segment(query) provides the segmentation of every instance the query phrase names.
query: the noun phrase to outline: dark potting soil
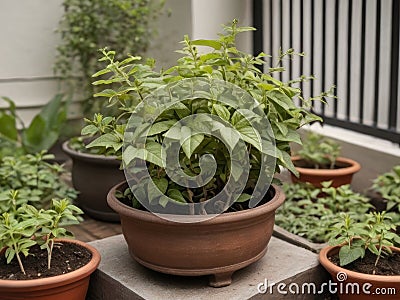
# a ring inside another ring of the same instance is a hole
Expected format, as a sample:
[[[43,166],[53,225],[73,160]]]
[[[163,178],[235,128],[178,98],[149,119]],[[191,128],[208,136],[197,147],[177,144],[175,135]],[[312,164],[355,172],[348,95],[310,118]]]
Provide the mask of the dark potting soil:
[[[293,162],[295,166],[300,168],[315,169],[315,165],[307,162],[303,160],[298,160]],[[337,162],[333,167],[332,169],[337,169],[345,168],[351,166],[350,164],[342,162]],[[328,165],[327,167],[323,169],[331,169]]]
[[[13,280],[25,280],[42,278],[55,276],[71,272],[87,264],[91,260],[92,254],[89,250],[79,245],[71,243],[57,243],[54,245],[50,271],[47,267],[47,251],[40,249],[40,247],[36,245],[31,248],[30,253],[26,258],[22,253],[21,261],[22,260],[26,274],[25,276],[20,269],[16,256],[9,264],[6,263],[6,259],[3,254],[0,258],[0,279]]]
[[[370,252],[367,251],[363,259],[359,259],[343,267],[344,268],[353,271],[366,274],[385,275],[387,276],[400,275],[400,254],[394,252],[393,255],[387,256],[383,256],[380,258],[376,267],[374,266],[376,258],[376,256]],[[335,256],[329,257],[330,261],[339,266],[339,257],[337,253]]]

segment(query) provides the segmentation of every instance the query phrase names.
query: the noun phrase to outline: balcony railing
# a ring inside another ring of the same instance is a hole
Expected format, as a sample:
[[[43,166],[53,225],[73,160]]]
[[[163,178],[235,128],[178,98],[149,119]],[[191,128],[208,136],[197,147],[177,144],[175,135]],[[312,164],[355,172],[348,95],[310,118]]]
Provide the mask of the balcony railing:
[[[286,61],[286,75],[280,75],[281,81],[302,75],[315,74],[318,79],[302,86],[306,96],[318,94],[332,85],[336,85],[335,95],[339,98],[326,104],[316,102],[312,110],[324,118],[326,123],[389,140],[400,144],[400,96],[399,55],[400,1],[396,0],[253,0],[253,23],[257,29],[253,37],[253,47],[255,55],[262,51],[272,54],[272,60],[277,57],[279,49],[293,48],[298,52],[305,52],[307,56],[300,60]]]

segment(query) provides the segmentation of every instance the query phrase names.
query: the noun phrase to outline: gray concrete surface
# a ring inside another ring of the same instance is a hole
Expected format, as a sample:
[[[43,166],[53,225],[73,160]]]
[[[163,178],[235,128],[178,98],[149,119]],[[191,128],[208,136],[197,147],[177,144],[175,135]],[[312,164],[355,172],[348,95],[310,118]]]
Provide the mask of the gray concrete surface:
[[[162,274],[143,267],[131,259],[128,253],[127,245],[122,235],[118,235],[89,243],[100,251],[102,258],[99,268],[92,276],[87,299],[115,300],[134,299],[194,299],[198,300],[207,299],[238,299],[323,299],[321,295],[316,296],[306,295],[281,294],[274,289],[272,294],[259,294],[257,287],[261,283],[266,281],[277,284],[283,282],[289,285],[292,281],[300,284],[304,282],[314,282],[318,284],[328,280],[328,274],[319,266],[316,254],[283,241],[272,236],[267,253],[264,258],[242,270],[237,271],[233,276],[233,282],[229,287],[217,288],[208,287],[208,277],[185,277]]]

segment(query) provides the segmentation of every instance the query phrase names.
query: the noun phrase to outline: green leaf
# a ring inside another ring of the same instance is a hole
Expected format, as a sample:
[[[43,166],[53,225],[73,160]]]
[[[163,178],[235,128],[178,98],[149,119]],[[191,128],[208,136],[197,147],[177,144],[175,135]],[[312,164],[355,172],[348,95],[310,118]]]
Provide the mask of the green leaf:
[[[180,191],[176,189],[171,189],[169,190],[168,191],[168,196],[174,200],[178,201],[176,202],[186,203],[186,201],[184,197]]]
[[[150,162],[158,166],[163,167],[164,167],[165,164],[163,163],[162,156],[162,148],[161,144],[154,142],[151,141],[147,143],[145,148],[146,152],[146,161]]]
[[[190,136],[186,139],[184,140],[182,144],[182,148],[187,158],[190,159],[192,155],[204,139],[204,135],[202,134],[196,134]],[[191,129],[185,126],[181,128],[183,129],[181,130],[185,130],[186,127],[189,131]]]
[[[154,183],[160,191],[161,193],[165,194],[168,188],[168,180],[165,178],[153,178],[153,181]]]
[[[360,258],[364,257],[365,253],[365,250],[361,247],[350,247],[349,245],[345,245],[341,247],[339,252],[340,266],[344,266]]]
[[[16,121],[15,117],[10,115],[6,114],[0,112],[0,135],[2,135],[5,137],[14,141],[18,141],[18,131],[16,127]]]
[[[244,193],[243,192],[235,202],[241,203],[242,202],[248,201],[251,197],[251,195]]]
[[[245,126],[247,127],[242,127],[238,129],[237,129],[241,135],[242,139],[253,146],[260,151],[262,151],[261,143],[261,138],[257,133],[254,128],[250,126]]]
[[[229,110],[225,106],[218,104],[213,104],[213,108],[217,115],[223,119],[223,120],[228,121],[230,120],[230,114]]]
[[[222,127],[224,128],[220,128],[219,130],[223,139],[228,145],[231,149],[234,149],[240,138],[239,134],[233,129],[229,127]]]
[[[178,120],[165,120],[167,121],[163,121],[155,123],[152,125],[148,133],[148,136],[152,136],[166,131],[170,129],[177,121]]]
[[[214,50],[219,50],[222,46],[221,42],[220,42],[216,40],[210,40],[198,39],[200,40],[195,40],[191,41],[192,45],[201,46],[206,46],[216,49]]]
[[[116,136],[115,135],[110,133],[105,133],[107,134],[102,135],[90,143],[86,146],[87,148],[98,147],[103,147],[110,148],[121,144],[122,143],[120,139]]]
[[[98,128],[95,125],[91,124],[86,126],[81,130],[81,135],[85,136],[86,135],[93,135],[97,133],[98,132]]]

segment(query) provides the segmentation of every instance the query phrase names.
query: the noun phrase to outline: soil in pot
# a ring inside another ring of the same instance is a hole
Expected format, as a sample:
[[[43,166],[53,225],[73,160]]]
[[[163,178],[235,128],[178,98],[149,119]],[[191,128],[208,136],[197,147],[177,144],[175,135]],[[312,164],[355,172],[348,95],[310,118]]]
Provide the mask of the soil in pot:
[[[371,253],[372,252],[367,251],[363,259],[359,259],[345,266],[344,268],[352,271],[367,274],[379,275],[392,276],[400,275],[400,253],[395,253],[389,256],[380,258],[376,267],[375,266],[376,256]],[[329,260],[336,265],[339,266],[339,258],[338,253],[329,257]]]
[[[0,279],[11,280],[26,280],[44,278],[68,273],[80,268],[88,263],[92,257],[92,253],[84,247],[73,243],[57,243],[54,245],[50,271],[47,266],[47,251],[36,245],[31,248],[30,255],[26,257],[22,256],[21,258],[25,269],[26,275],[24,275],[20,269],[17,259],[13,259],[8,265],[6,262],[6,258],[3,256],[0,257]]]

